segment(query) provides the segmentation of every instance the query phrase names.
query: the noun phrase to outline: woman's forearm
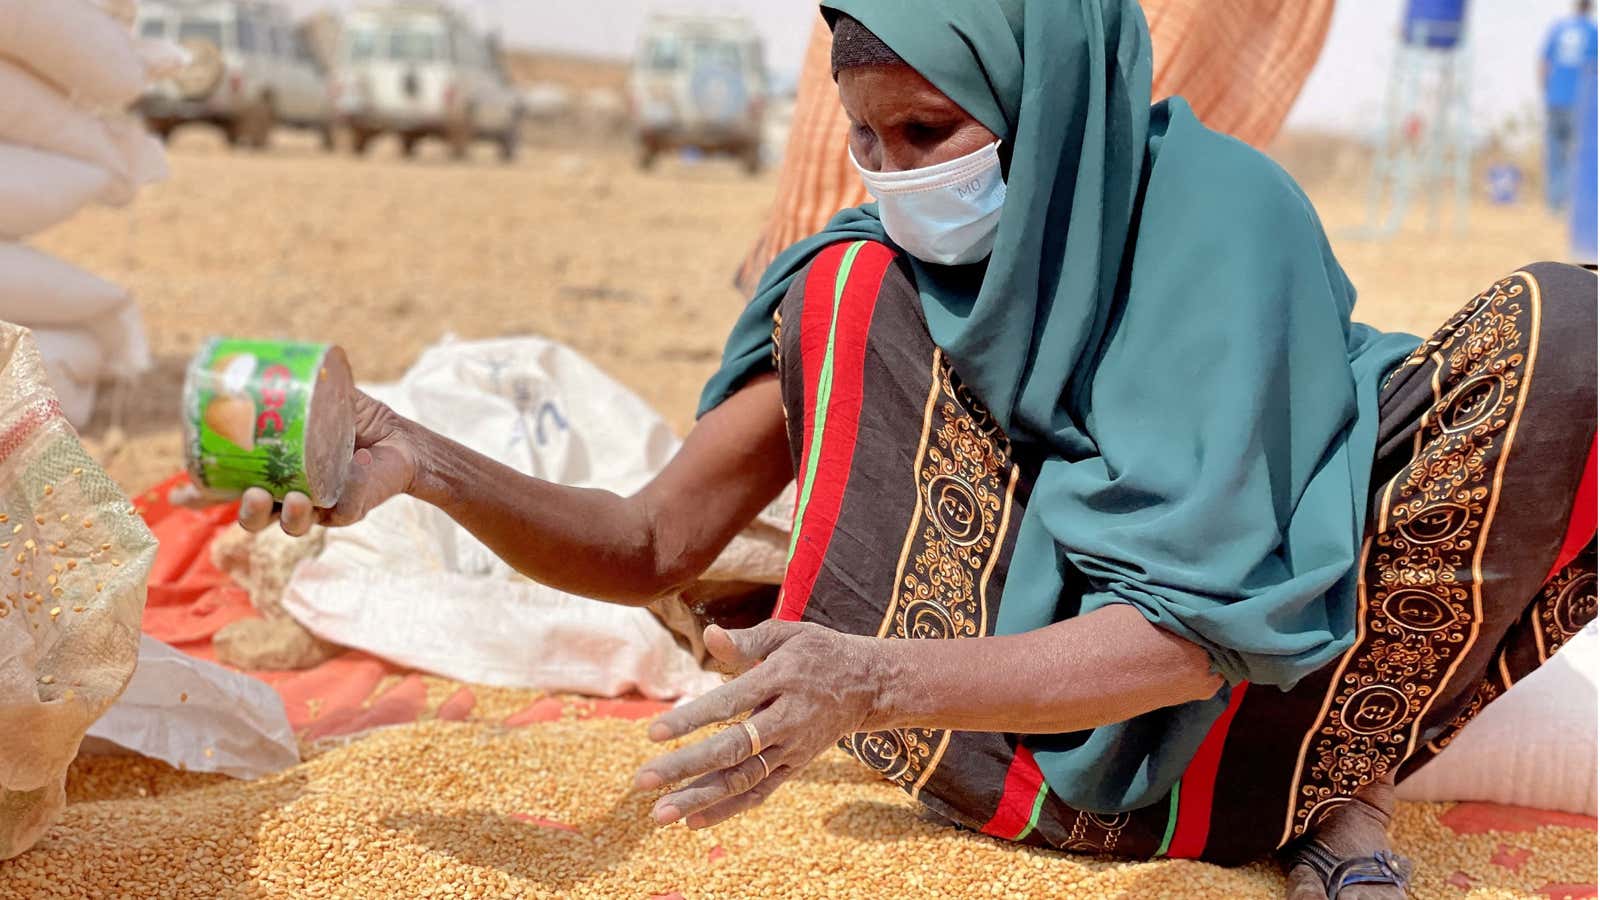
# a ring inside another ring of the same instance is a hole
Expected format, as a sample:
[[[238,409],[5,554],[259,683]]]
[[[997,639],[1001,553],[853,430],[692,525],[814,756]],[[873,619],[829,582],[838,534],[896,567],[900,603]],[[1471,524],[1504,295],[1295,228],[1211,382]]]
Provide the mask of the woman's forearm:
[[[414,460],[408,493],[443,510],[512,567],[529,578],[566,592],[629,605],[643,605],[687,586],[709,566],[725,546],[791,481],[792,471],[777,379],[769,377],[755,380],[698,422],[674,457],[637,495],[625,497],[606,491],[563,486],[530,477],[396,415],[387,426],[404,432],[400,444],[413,448]]]
[[[632,605],[646,604],[669,589],[655,554],[652,524],[639,503],[606,491],[569,487],[533,478],[420,426],[408,423],[418,455],[417,472],[409,493],[445,512],[515,570],[538,582],[566,592]]]
[[[910,727],[1037,734],[1069,733],[1119,722],[1153,710],[1215,695],[1223,683],[1202,649],[1153,625],[1130,606],[1112,606],[1029,633],[967,640],[891,640],[882,642],[884,689],[883,705],[872,718],[873,729]]]

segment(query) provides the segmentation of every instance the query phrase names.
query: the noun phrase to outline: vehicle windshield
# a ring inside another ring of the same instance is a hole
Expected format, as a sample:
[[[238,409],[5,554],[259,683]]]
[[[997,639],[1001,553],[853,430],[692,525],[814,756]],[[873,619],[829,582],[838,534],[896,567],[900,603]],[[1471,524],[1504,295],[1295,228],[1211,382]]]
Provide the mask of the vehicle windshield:
[[[744,61],[742,49],[738,44],[720,41],[702,40],[692,44],[692,55],[697,65],[711,65],[735,69],[742,69]]]
[[[180,43],[192,40],[203,40],[219,48],[224,47],[224,25],[220,20],[211,18],[199,18],[185,17],[179,25],[177,38]]]
[[[643,50],[642,61],[645,68],[660,71],[695,69],[708,65],[732,69],[742,69],[745,62],[745,52],[741,43],[704,36],[689,36],[664,32],[649,39]]]
[[[380,36],[376,29],[369,28],[352,28],[347,33],[346,57],[353,62],[360,62],[370,60],[377,57]]]
[[[366,26],[349,28],[346,33],[346,58],[352,62],[383,60],[411,63],[425,63],[447,59],[442,33],[412,28],[385,28]]]
[[[649,69],[661,71],[669,71],[679,67],[681,59],[680,43],[675,35],[666,34],[652,38],[648,43],[643,54],[644,65]]]
[[[388,58],[395,61],[419,63],[430,62],[443,59],[441,35],[435,32],[405,29],[400,29],[389,32],[386,49]]]

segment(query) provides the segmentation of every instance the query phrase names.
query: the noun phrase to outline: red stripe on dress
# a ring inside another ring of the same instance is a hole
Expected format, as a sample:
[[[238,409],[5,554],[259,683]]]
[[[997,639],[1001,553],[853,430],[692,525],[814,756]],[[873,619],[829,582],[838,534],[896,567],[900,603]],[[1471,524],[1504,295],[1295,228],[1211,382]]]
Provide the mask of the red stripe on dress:
[[[1170,858],[1196,859],[1200,857],[1206,846],[1212,814],[1215,787],[1223,750],[1230,727],[1249,686],[1246,681],[1233,687],[1228,707],[1213,725],[1183,775],[1176,826],[1167,854]]]
[[[992,818],[981,829],[982,833],[1008,840],[1014,840],[1032,821],[1033,810],[1044,782],[1044,777],[1030,750],[1019,742],[1005,779],[1001,800]]]
[[[870,327],[877,299],[894,253],[882,244],[866,243],[858,251],[838,305],[838,321],[833,329],[834,350],[831,394],[818,462],[803,520],[797,522],[798,538],[787,568],[776,618],[790,621],[801,620],[830,543],[851,471],[864,393],[864,367]],[[815,399],[828,342],[839,266],[850,245],[842,244],[827,248],[817,262],[807,283],[801,326],[802,363],[808,403],[801,460],[809,459],[815,414]],[[808,485],[799,486],[803,495]]]
[[[1576,495],[1568,529],[1555,563],[1545,581],[1552,579],[1575,560],[1597,533],[1597,519],[1600,515],[1596,505],[1600,502],[1600,473],[1596,473],[1600,465],[1596,452],[1600,449],[1600,440],[1590,446],[1587,462]]]

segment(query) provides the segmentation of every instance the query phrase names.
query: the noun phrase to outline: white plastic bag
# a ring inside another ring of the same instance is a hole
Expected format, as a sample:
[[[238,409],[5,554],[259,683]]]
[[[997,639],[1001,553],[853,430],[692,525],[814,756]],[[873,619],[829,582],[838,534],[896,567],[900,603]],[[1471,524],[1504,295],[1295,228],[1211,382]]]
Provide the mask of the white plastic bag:
[[[1600,686],[1600,626],[1591,623],[1548,661],[1478,713],[1441,754],[1398,786],[1397,797],[1414,801],[1480,801],[1590,815],[1597,814],[1597,690]]]
[[[45,383],[42,362],[26,329],[0,324],[0,432],[6,435],[4,456],[0,456],[0,511],[11,567],[0,570],[0,735],[0,860],[28,850],[63,808],[65,774],[86,730],[120,695],[134,668],[148,573],[157,544],[117,487],[84,451]]]
[[[121,110],[137,98],[144,84],[144,65],[136,51],[134,41],[127,27],[106,11],[83,0],[0,0],[0,55],[24,63],[78,102],[94,107]]]
[[[649,612],[575,597],[526,581],[443,513],[409,498],[397,498],[353,528],[329,530],[322,556],[297,568],[282,598],[286,610],[319,638],[463,681],[614,696],[632,690],[657,698],[672,698],[717,684]],[[631,493],[644,485],[676,451],[679,442],[653,409],[568,348],[540,338],[446,344],[427,351],[398,386],[374,392],[400,412],[524,473],[567,484]]]
[[[112,182],[112,175],[103,168],[64,156],[49,154],[13,145],[0,144],[0,239],[16,240],[45,230],[65,220],[106,193]]]
[[[192,771],[219,773],[242,779],[255,779],[299,763],[298,747],[280,696],[264,682],[182,653],[148,636],[141,636],[137,669],[122,696],[89,730],[81,752],[99,753],[129,751]]]

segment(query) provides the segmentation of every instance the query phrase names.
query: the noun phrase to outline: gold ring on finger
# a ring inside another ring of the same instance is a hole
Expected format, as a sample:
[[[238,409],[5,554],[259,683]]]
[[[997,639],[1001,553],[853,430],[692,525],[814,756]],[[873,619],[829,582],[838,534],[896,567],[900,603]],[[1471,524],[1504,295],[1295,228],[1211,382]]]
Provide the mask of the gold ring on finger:
[[[756,728],[750,721],[746,720],[741,723],[749,739],[751,747],[750,756],[758,756],[763,749],[759,733]]]
[[[769,764],[761,753],[755,754],[755,759],[761,762],[763,769],[763,773],[762,780],[764,781],[771,777],[771,769]]]

